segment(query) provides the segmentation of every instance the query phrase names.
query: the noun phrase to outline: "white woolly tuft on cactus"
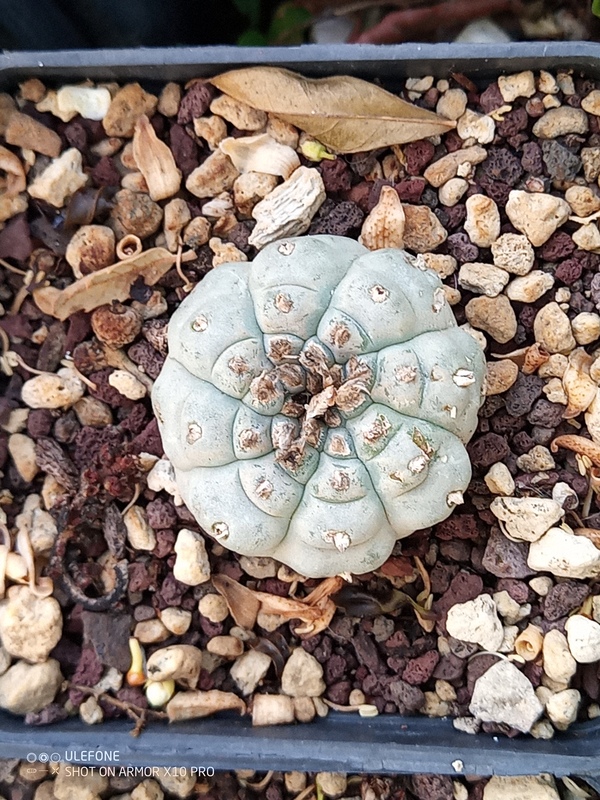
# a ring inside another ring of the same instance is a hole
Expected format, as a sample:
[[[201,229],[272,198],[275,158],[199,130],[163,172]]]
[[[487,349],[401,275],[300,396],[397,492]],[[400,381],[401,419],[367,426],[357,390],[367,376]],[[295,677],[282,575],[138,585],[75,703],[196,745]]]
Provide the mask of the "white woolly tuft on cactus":
[[[476,429],[486,359],[474,339],[458,328],[436,272],[418,268],[414,258],[399,248],[371,252],[353,240],[332,236],[303,236],[269,244],[251,263],[223,264],[209,273],[180,306],[169,323],[169,355],[151,394],[166,454],[172,462],[181,496],[204,530],[228,548],[248,556],[272,556],[308,577],[324,577],[344,572],[363,573],[377,568],[388,558],[396,540],[446,518],[460,501],[472,475],[465,445]]]

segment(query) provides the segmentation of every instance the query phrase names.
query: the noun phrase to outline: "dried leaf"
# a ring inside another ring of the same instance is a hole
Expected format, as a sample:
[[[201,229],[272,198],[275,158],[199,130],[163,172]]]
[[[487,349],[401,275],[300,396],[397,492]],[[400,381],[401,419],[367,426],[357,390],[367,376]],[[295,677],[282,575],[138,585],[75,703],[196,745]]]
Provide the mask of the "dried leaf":
[[[371,83],[349,76],[337,76],[311,80],[291,71],[274,67],[251,67],[227,72],[209,80],[219,89],[235,99],[272,114],[298,127],[328,147],[340,153],[357,152],[414,141],[445,132],[456,124],[405,101]]]
[[[166,144],[159,139],[147,116],[143,113],[138,119],[135,125],[133,139],[133,156],[138,168],[144,177],[148,186],[150,197],[154,202],[171,197],[179,191],[182,174],[176,165],[172,152]]]
[[[237,625],[245,629],[250,630],[254,627],[258,613],[260,609],[260,602],[255,596],[254,592],[231,578],[223,574],[217,574],[212,576],[212,582],[215,589],[225,598],[230,612]]]
[[[44,287],[33,292],[33,297],[40,310],[63,321],[78,311],[90,311],[101,305],[108,304],[114,300],[123,301],[129,298],[130,288],[138,277],[142,277],[147,286],[154,285],[175,264],[176,256],[163,248],[157,247],[88,275],[76,281],[62,291],[52,287]],[[189,252],[182,255],[182,261],[193,260],[196,256],[194,252]]]

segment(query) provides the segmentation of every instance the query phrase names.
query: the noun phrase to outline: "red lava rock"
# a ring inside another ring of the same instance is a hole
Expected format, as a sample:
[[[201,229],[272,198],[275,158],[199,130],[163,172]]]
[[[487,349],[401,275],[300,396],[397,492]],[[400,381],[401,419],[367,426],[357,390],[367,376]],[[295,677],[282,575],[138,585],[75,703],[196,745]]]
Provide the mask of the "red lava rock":
[[[550,402],[547,398],[540,397],[533,406],[527,417],[527,421],[534,425],[543,425],[550,428],[554,428],[561,424],[564,410],[564,406],[560,404]]]
[[[454,797],[452,779],[448,776],[442,775],[416,774],[411,777],[412,791],[419,800],[450,800]]]
[[[35,439],[49,435],[56,417],[49,409],[32,409],[28,415],[27,424],[27,431],[30,436]]]
[[[506,435],[512,436],[518,431],[524,428],[526,423],[526,415],[516,416],[512,416],[504,409],[502,409],[494,415],[491,420],[491,426],[494,433],[501,436]]]
[[[520,372],[515,383],[510,388],[505,396],[505,406],[508,413],[512,416],[520,416],[524,414],[528,414],[531,410],[534,402],[541,396],[544,385],[543,379],[534,374],[530,375],[526,375]]]
[[[543,673],[543,665],[530,660],[523,667],[523,674],[529,679],[535,689],[536,688],[541,685],[541,681]]]
[[[434,594],[441,594],[447,590],[453,577],[457,574],[458,568],[456,565],[452,565],[444,564],[439,561],[437,561],[430,574],[431,585],[431,589]]]
[[[401,713],[412,712],[418,711],[424,703],[425,699],[423,692],[418,688],[410,684],[403,680],[398,679],[390,682],[386,688],[385,695],[398,706]]]
[[[554,585],[549,591],[543,601],[543,613],[545,618],[550,621],[554,621],[566,616],[571,612],[580,607],[590,592],[590,588],[584,583],[573,580],[564,580],[566,581]]]
[[[18,261],[26,261],[32,252],[33,246],[30,234],[29,224],[25,213],[17,215],[5,223],[5,227],[0,232],[0,258],[12,258]]]
[[[199,165],[198,146],[182,125],[172,125],[170,129],[169,136],[170,147],[177,166],[181,171],[185,179]]]
[[[487,114],[499,108],[505,104],[497,82],[493,82],[479,95],[479,104],[485,113]]]
[[[437,680],[445,680],[451,683],[458,682],[462,676],[467,662],[452,653],[449,654],[441,657],[433,673],[433,677]]]
[[[92,179],[95,185],[99,187],[105,186],[108,187],[116,187],[120,186],[121,176],[115,165],[113,158],[104,155],[91,170]]]
[[[482,563],[485,569],[497,577],[514,578],[522,579],[535,574],[527,565],[528,544],[523,542],[514,542],[508,539],[497,527],[493,527],[485,549]]]
[[[540,145],[536,142],[529,142],[523,145],[521,160],[521,164],[524,170],[534,176],[540,176],[543,171],[542,151]]]
[[[369,198],[371,190],[371,184],[365,181],[354,185],[345,195],[345,199],[357,204],[364,213],[368,213]]]
[[[542,158],[548,174],[552,180],[565,181],[570,181],[575,179],[582,166],[581,158],[573,153],[566,147],[562,145],[556,140],[544,140],[541,145],[542,151]]]
[[[113,667],[120,671],[125,672],[129,669],[131,659],[128,642],[132,625],[132,620],[130,614],[97,613],[84,610],[82,614],[82,618],[84,629],[84,643],[91,644],[101,663],[108,667]]]
[[[459,264],[478,261],[479,256],[479,249],[476,245],[472,244],[467,234],[463,232],[458,232],[450,235],[447,240],[446,243],[448,253],[456,258]]]
[[[494,433],[487,433],[469,444],[468,450],[471,460],[474,466],[486,469],[493,464],[503,460],[507,456],[510,451],[509,445],[504,437]]]
[[[144,452],[154,455],[160,458],[163,454],[163,447],[156,419],[152,419],[140,434],[135,437],[131,444],[131,448],[132,452],[137,454]]]
[[[327,685],[334,683],[342,678],[346,671],[346,662],[343,656],[338,654],[332,654],[327,661],[324,668],[324,678]]]
[[[402,630],[397,630],[385,641],[384,646],[387,651],[393,653],[406,653],[410,647],[410,643],[406,633]]]
[[[26,725],[37,726],[47,725],[62,721],[68,718],[69,714],[64,706],[58,703],[52,703],[38,712],[30,712],[25,715],[24,721]],[[11,799],[14,795],[11,790]]]
[[[506,148],[493,148],[488,151],[488,156],[481,166],[481,171],[493,181],[500,181],[511,186],[515,186],[518,182],[523,172],[522,166],[519,160],[511,151]],[[518,109],[520,112],[524,109]]]
[[[556,231],[542,246],[539,251],[540,255],[544,260],[551,261],[555,261],[569,256],[575,251],[576,246],[571,237],[565,231]]]
[[[502,120],[497,123],[496,130],[499,135],[506,138],[511,137],[527,128],[529,121],[526,109],[520,106],[514,108],[505,115]]]
[[[572,258],[564,261],[557,265],[554,274],[556,279],[567,285],[571,285],[581,277],[583,267],[580,261],[574,258]]]
[[[406,161],[406,172],[412,176],[420,175],[425,167],[432,161],[435,153],[435,148],[433,144],[427,140],[423,139],[418,141],[409,143],[404,147],[403,151]]]
[[[456,538],[463,539],[470,539],[478,537],[476,519],[473,514],[455,514],[438,524],[435,529],[436,537],[441,540],[451,540]]]
[[[507,578],[503,578],[497,581],[496,591],[507,591],[508,593],[517,603],[522,604],[526,603],[529,599],[530,593],[529,587],[523,581]]]
[[[179,108],[176,122],[180,125],[191,123],[193,119],[203,116],[207,111],[212,100],[215,95],[215,91],[212,85],[203,81],[195,81],[183,96]]]
[[[83,647],[81,653],[78,664],[71,682],[77,685],[91,687],[99,681],[103,673],[103,666],[93,647],[91,645]],[[75,706],[79,706],[86,696],[83,692],[75,689],[69,689],[69,699]]]
[[[502,181],[492,179],[479,169],[478,172],[478,179],[482,190],[500,206],[504,206],[506,203],[512,187],[508,184]]]
[[[177,517],[173,506],[165,499],[157,498],[148,503],[146,510],[148,521],[151,527],[157,530],[170,528],[175,525]]]
[[[378,651],[377,647],[372,638],[362,631],[358,631],[352,641],[356,656],[360,664],[364,664],[370,670],[375,673],[383,673],[385,669]]]
[[[157,543],[152,553],[157,559],[163,559],[173,554],[174,550],[174,545],[176,540],[176,536],[174,530],[156,530],[156,539]]]
[[[158,608],[161,610],[167,607],[176,606],[180,606],[182,597],[190,587],[176,580],[172,573],[169,573],[163,581],[159,591],[154,597],[158,604]]]
[[[352,232],[360,229],[365,216],[363,212],[357,204],[349,200],[345,200],[336,205],[330,212],[312,223],[309,234],[328,234],[342,236],[347,236]]]
[[[333,702],[342,705],[347,705],[349,700],[350,693],[352,690],[352,683],[348,680],[343,680],[329,685],[326,691],[326,697]]]
[[[402,679],[411,685],[420,685],[428,681],[439,661],[440,656],[437,650],[431,650],[416,658],[409,660],[407,665],[402,675]]]
[[[350,190],[352,173],[346,162],[339,156],[333,160],[327,159],[320,162],[318,169],[321,174],[325,188],[328,193],[337,193]]]

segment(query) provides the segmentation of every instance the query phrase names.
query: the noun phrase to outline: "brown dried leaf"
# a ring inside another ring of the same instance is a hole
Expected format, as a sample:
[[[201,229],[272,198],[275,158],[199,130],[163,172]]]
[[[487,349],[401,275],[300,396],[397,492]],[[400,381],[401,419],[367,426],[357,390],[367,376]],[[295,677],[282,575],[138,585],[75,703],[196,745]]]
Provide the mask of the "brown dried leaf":
[[[255,596],[255,592],[239,583],[233,579],[223,574],[216,574],[212,576],[212,583],[215,589],[225,598],[230,612],[237,625],[245,629],[250,630],[254,627],[258,613],[260,609],[260,602]]]
[[[166,706],[166,710],[170,722],[199,718],[208,716],[221,711],[234,709],[239,711],[242,716],[246,711],[246,705],[243,700],[233,693],[216,690],[202,691],[197,690],[176,693]]]
[[[371,83],[349,76],[339,76],[316,79],[311,79],[290,71],[275,67],[252,67],[226,72],[209,80],[224,93],[255,108],[268,112],[296,126],[338,153],[358,152],[419,140],[432,135],[441,134],[454,127],[455,123],[405,101]]]
[[[179,191],[182,175],[181,171],[177,167],[173,155],[167,145],[159,139],[147,116],[143,113],[138,119],[135,125],[133,139],[133,157],[148,186],[150,196],[153,201],[157,201],[171,197]]]
[[[131,286],[138,277],[143,277],[145,283],[151,287],[175,264],[176,256],[163,248],[157,247],[92,273],[76,281],[62,291],[52,287],[44,287],[33,292],[33,297],[40,310],[63,321],[76,311],[90,311],[101,305],[108,304],[114,300],[121,301],[128,300]],[[182,255],[182,261],[193,260],[196,256],[192,251]]]

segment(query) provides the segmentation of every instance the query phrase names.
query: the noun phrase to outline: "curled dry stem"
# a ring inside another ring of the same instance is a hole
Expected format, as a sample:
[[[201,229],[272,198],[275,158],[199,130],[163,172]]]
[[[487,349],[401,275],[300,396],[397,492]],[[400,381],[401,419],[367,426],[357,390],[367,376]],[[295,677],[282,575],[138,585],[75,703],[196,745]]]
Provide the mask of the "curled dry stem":
[[[572,451],[582,456],[586,456],[591,462],[593,466],[600,467],[600,446],[589,439],[582,436],[574,435],[564,435],[556,437],[551,443],[550,450],[555,454],[561,447]]]

